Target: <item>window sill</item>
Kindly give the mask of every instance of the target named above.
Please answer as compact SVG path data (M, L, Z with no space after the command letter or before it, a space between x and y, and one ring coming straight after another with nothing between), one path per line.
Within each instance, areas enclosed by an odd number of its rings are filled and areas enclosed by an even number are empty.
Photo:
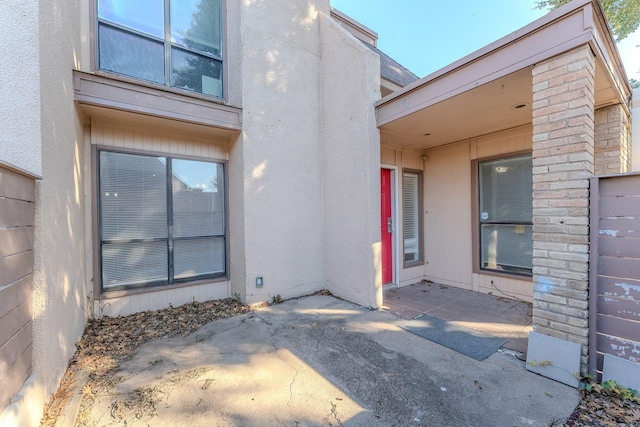
M218 98L209 98L195 94L187 94L171 91L151 85L145 85L138 81L99 74L93 74L73 70L74 98L81 108L91 116L109 116L112 111L175 122L181 122L203 126L210 129L211 133L229 137L238 134L242 128L241 116L242 110L236 107L225 105Z
M171 285L167 285L151 286L142 288L108 291L104 291L94 298L96 300L105 300L135 295L171 290L199 285L210 284L225 282L229 280L228 276L218 277L209 279L205 279L188 282L178 283Z
M502 272L497 270L492 270L474 269L473 273L486 276L507 278L514 280L520 280L528 282L533 282L533 277L531 276L523 275L515 273Z
M425 265L425 262L421 260L417 261L416 261L409 263L407 263L403 264L403 269L413 268L423 266Z

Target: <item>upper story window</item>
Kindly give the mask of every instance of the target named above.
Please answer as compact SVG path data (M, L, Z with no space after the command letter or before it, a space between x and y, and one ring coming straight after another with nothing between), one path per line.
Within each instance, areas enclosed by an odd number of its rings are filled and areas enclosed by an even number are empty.
M98 20L98 68L104 70L156 83L216 97L223 97L222 70L221 0L97 0Z

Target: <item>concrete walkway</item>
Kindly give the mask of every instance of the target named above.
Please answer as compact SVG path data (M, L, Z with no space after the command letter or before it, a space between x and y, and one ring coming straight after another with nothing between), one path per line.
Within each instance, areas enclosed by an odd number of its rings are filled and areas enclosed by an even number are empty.
M508 340L504 348L517 352L522 360L526 360L526 354L529 334L532 329L532 304L502 296L498 290L495 295L491 295L439 284L431 282L422 282L399 288L390 288L384 290L384 304L389 312L406 319L412 319L426 314L440 318L460 326L494 336L504 338Z
M523 362L499 352L480 362L395 327L398 318L387 312L371 311L328 296L312 296L289 301L244 315L211 323L187 337L154 340L139 348L135 356L120 367L120 381L107 393L100 395L84 425L177 426L546 426L571 414L579 399L576 390L527 371Z

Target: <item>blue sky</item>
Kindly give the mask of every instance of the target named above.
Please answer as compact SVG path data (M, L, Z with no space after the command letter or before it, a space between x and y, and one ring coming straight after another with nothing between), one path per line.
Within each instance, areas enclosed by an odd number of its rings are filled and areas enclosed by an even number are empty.
M332 6L378 33L378 47L420 77L427 75L522 27L547 13L547 11L534 8L535 0L460 0L446 1L422 0L330 0ZM629 78L640 79L640 34L639 30L618 45Z

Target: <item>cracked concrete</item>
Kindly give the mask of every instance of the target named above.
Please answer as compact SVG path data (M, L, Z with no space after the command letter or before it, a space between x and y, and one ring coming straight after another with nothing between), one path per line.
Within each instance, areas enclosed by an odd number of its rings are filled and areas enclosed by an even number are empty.
M329 425L362 426L548 426L552 421L568 417L579 400L576 390L526 371L524 363L507 355L497 353L480 362L409 333L395 326L396 317L388 313L371 311L331 297L313 296L259 309L254 313L210 323L189 336L155 340L140 347L133 358L122 364L118 373L122 380L110 390L97 397L92 412L82 425L145 426L325 426ZM111 416L115 407L118 417Z

